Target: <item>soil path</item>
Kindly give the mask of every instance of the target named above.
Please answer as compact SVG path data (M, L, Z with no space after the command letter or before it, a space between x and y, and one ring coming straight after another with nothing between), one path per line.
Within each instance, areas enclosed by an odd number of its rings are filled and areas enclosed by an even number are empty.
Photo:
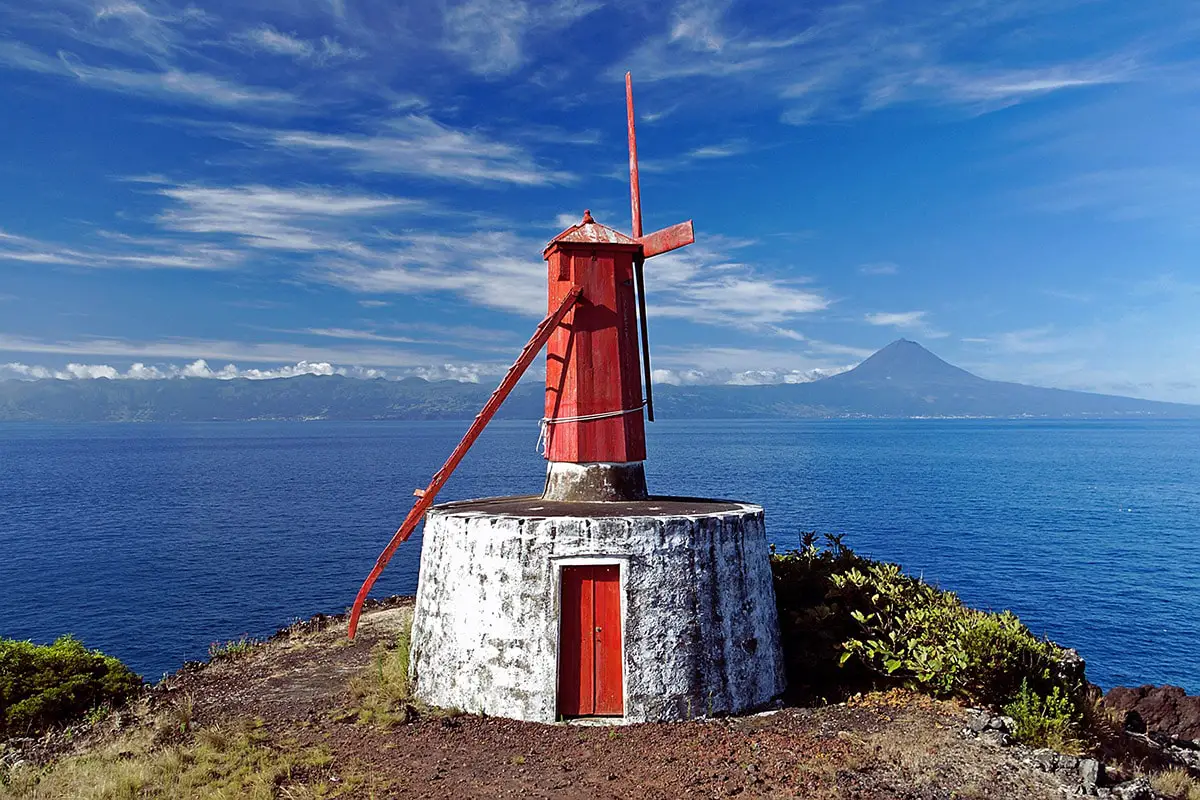
M298 625L247 656L179 673L158 688L159 702L188 703L196 725L231 724L238 720L261 719L274 738L324 746L334 758L320 779L346 787L348 796L379 798L644 798L714 797L895 798L910 800L949 800L953 798L1060 798L1063 792L1051 778L1020 763L1003 749L958 736L966 715L956 706L911 696L872 696L861 702L811 709L789 708L764 715L732 719L611 727L536 724L469 716L430 716L390 728L340 721L351 699L349 682L372 667L372 649L395 638L411 617L411 600L401 600L365 613L356 642L346 642L344 621L326 618Z

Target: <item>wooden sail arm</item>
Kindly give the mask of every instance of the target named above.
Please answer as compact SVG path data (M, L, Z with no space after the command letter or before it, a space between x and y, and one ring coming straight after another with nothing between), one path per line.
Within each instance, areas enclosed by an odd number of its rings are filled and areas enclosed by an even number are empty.
M417 499L404 521L378 559L359 591L354 603L349 620L348 637L354 639L363 605L371 589L399 545L410 537L448 479L555 330L582 295L582 289L576 286L567 295L558 308L539 324L533 336L524 348L442 467L433 477L427 488L415 492Z

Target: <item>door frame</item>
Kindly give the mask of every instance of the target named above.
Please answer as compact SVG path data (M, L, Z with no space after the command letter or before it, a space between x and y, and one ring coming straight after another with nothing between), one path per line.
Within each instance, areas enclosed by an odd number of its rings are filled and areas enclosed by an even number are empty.
M621 639L622 711L622 716L611 719L624 719L628 713L629 698L628 689L627 605L626 591L629 565L629 556L573 556L552 559L552 592L554 615L555 654L554 663L554 718L558 721L558 692L561 672L562 630L562 574L564 568L586 566L615 566L619 567L618 594L620 603Z

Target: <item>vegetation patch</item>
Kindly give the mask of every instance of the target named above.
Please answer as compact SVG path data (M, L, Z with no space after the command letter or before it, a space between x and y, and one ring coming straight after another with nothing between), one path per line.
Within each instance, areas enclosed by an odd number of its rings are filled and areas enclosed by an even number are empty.
M1151 785L1158 794L1170 800L1200 800L1200 782L1184 768L1176 768L1158 773L1151 778Z
M1021 741L1039 747L1049 748L1059 752L1077 754L1082 751L1082 740L1080 734L1080 714L1077 706L1061 688L1056 686L1046 695L1039 694L1029 688L1028 682L1023 682L1017 695L1012 701L1003 706L1003 713L1013 719L1016 724L1015 736Z
M801 702L841 699L858 692L898 687L1006 710L1018 723L1020 739L1044 747L1050 741L1074 750L1087 702L1088 684L1061 647L1033 635L1011 612L991 613L968 608L957 596L903 573L897 565L878 562L857 555L837 536L826 536L819 545L816 533L804 533L800 549L772 555L775 589L792 698Z
M0 639L0 738L40 732L87 715L101 716L109 709L123 704L142 689L142 679L117 659L86 648L78 639L64 635L51 645L36 645L30 642Z
M47 766L19 765L0 773L0 800L78 800L85 798L97 800L152 799L187 800L203 798L331 798L351 788L351 783L333 773L330 754L322 748L304 748L291 740L273 744L260 725L249 723L236 730L214 727L199 729L184 742L163 746L152 728L141 728L81 755L61 758Z
M235 660L250 654L262 644L262 640L244 635L238 639L222 642L218 641L210 644L208 650L210 662L215 662L223 660Z
M409 677L411 638L411 617L394 640L377 644L372 651L372 662L370 667L351 681L349 686L352 705L338 718L387 727L412 721L418 716L418 710L412 699L412 684Z

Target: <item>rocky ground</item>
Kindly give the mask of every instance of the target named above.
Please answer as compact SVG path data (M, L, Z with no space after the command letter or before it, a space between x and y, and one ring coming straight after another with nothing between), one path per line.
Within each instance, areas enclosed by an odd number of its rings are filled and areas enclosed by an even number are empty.
M253 729L254 753L317 752L320 756L291 762L253 790L260 796L286 797L439 798L499 797L574 798L776 797L947 800L951 798L1057 798L1074 793L1126 798L1152 798L1147 784L1130 782L1115 790L1104 786L1104 768L1097 762L1012 746L1005 719L906 693L864 696L848 703L817 708L784 708L751 717L618 727L532 724L400 707L398 715L375 717L362 713L363 681L384 668L378 654L406 627L412 606L402 598L371 610L363 618L356 642L346 642L344 620L322 617L293 627L256 649L206 666L186 668L156 687L138 711L119 712L89 728L9 749L8 760L49 761L51 770L69 771L73 759L90 759L90 769L103 769L104 759L133 760L138 728L157 725L142 753L173 746L186 763L190 737L213 739L216 732ZM31 783L25 773L28 796L71 796L68 781ZM171 777L177 790L146 791L131 796L184 796L179 777Z

